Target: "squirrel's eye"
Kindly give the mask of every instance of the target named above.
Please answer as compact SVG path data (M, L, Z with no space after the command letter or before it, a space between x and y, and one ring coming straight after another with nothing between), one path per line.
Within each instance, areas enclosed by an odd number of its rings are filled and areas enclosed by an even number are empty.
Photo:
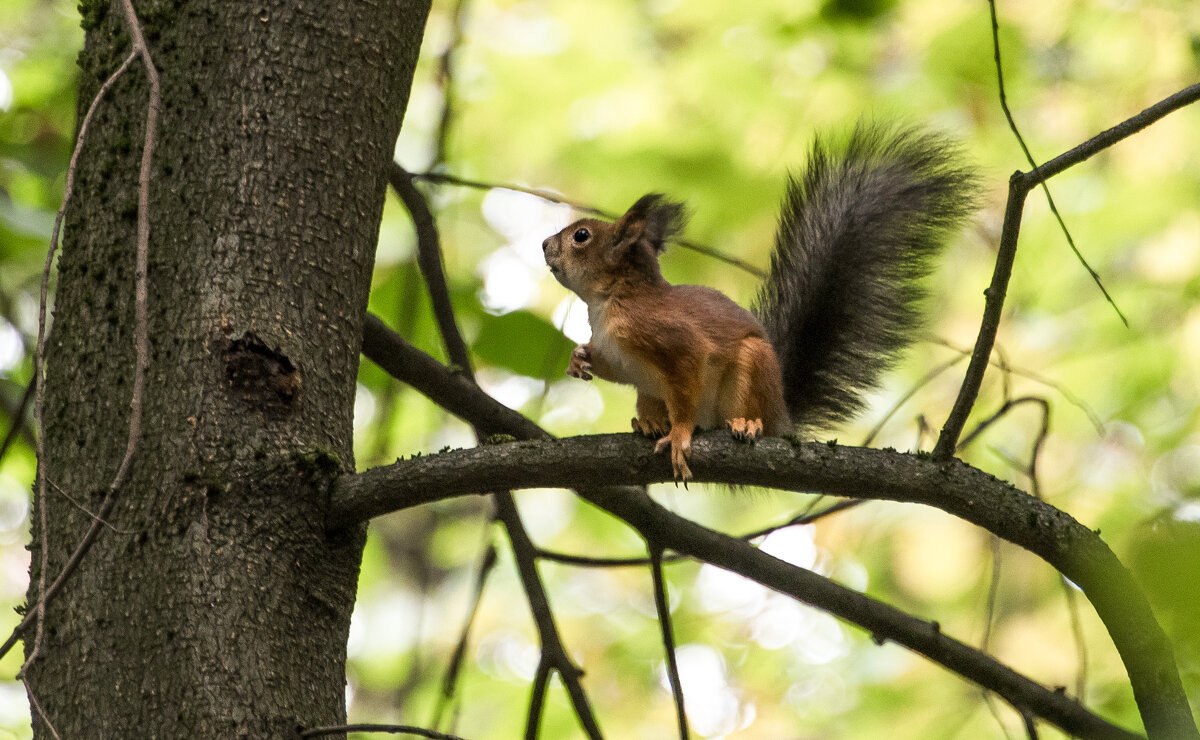
M590 233L588 229L584 228L580 228L573 233L573 240L577 243L582 243L586 241L590 238Z

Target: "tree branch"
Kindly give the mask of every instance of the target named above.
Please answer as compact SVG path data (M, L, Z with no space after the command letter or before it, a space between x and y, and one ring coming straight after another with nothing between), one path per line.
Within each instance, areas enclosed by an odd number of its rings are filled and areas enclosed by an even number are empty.
M1083 590L1106 625L1124 661L1148 730L1170 737L1194 737L1195 732L1170 647L1134 580L1099 537L1063 512L957 460L935 462L892 451L839 447L817 443L795 444L769 438L753 446L738 444L720 432L697 436L693 444L692 466L696 481L769 487L778 489L910 502L933 506L971 522L1042 557ZM668 460L653 453L653 443L628 434L513 443L445 453L402 462L343 478L331 502L330 525L337 526L449 496L534 487L580 487L599 479L616 486L644 485L673 479ZM671 530L650 533L663 546L684 554L688 551Z
M494 499L497 518L503 525L509 537L518 571L542 644L542 659L559 673L580 723L590 739L599 740L601 733L580 680L583 672L574 664L562 643L545 589L537 570L536 551L525 529L511 492L504 490L494 490ZM440 243L435 220L426 200L413 184L411 176L394 161L389 170L390 181L413 217L417 235L419 268L428 288L437 322L450 359L461 371L472 388L478 390L473 373L470 356L458 328L445 278ZM473 424L477 440L482 441L488 434Z
M977 396L994 344L1015 256L1025 200L1030 190L1050 178L1143 129L1172 112L1200 99L1200 82L1180 91L1029 172L1015 172L1010 179L1008 199L992 281L986 292L985 309L975 347L956 402L942 430L934 452L940 457L951 456Z
M663 570L663 550L654 542L647 540L654 598L665 654L665 667L676 710L677 723L680 740L688 740L689 736L687 717L681 679L678 668L676 645L673 632L666 581Z
M467 179L440 172L427 172L425 173L411 173L411 178L439 184L446 184L480 190L505 189L530 195L551 203L567 205L582 213L613 221L621 215L565 198L549 191L527 187L511 183L491 183ZM686 239L672 239L674 243L684 248L704 255L738 268L749 274L762 279L767 274L763 269L741 259L710 246Z
M297 737L302 738L321 737L331 735L343 735L350 732L392 734L404 734L437 740L465 740L458 736L409 725L363 724L340 725L316 727L300 731Z
M635 527L646 539L740 574L859 625L880 639L890 639L922 654L1057 725L1082 737L1130 737L1134 735L1104 722L1064 695L1049 691L964 644L943 635L934 626L810 572L784 563L740 540L713 532L666 510L633 487L581 490L581 495ZM1038 524L1032 530L1058 532L1045 540L1061 538L1065 515L959 462L932 464L900 453L809 444L794 448L782 440L765 440L752 448L729 441L723 433L698 437L693 444L693 470L697 480L766 484L781 488L823 487L833 494L879 489L879 497L935 503L944 496L950 503L946 508L974 513L972 518L995 525L1002 512L1022 507L991 494L998 487L1032 503ZM652 453L652 444L633 435L607 435L538 442L520 442L433 455L344 478L332 502L335 525L366 515L363 509L350 502L361 502L371 491L401 505L429 498L414 492L444 488L446 495L532 486L575 485L587 478L621 484L671 480L670 463ZM914 480L911 496L902 496L900 480ZM1146 712L1155 712L1153 697ZM1096 580L1084 572L1084 581Z
M651 452L651 445L628 434L602 437L497 445L425 457L387 468L378 468L343 479L331 502L328 524L335 527L395 508L417 505L443 497L429 492L449 484L444 496L484 492L493 484L506 485L501 479L480 480L477 473L465 476L455 467L480 454L492 462L509 457L509 471L515 478L527 473L558 481L589 476L620 484L620 474L643 469L643 480L668 480L669 464ZM793 462L791 473L798 488L871 498L899 497L898 481L908 480L892 469L892 462L924 469L932 485L951 474L969 478L958 483L956 508L987 515L999 501L976 499L975 492L998 488L1010 505L1033 502L1035 517L1020 518L1019 507L1012 522L1025 522L1031 531L1066 515L956 460L936 465L894 452L810 445L794 448L779 440L765 440L751 449L728 441L722 434L698 437L694 451L698 461L713 462L723 457L719 454L708 455L709 444L743 464L758 459L760 472L783 462L783 457L807 454L813 459ZM498 431L518 436L531 425L539 439L547 441L548 435L522 415L498 403L474 386L464 387L459 376L393 335L376 320L375 331L364 336L363 353L370 359L382 358L398 371L396 378L407 381L435 402L467 415L478 409ZM1021 703L1059 726L1096 723L1121 733L1073 702L1056 710L1045 708L1063 698L1029 681L968 646L954 643L972 657L961 660L982 665L989 677L986 681L970 674L966 677L998 693L1015 706ZM865 603L907 619L896 642L915 650L925 635L902 630L926 624L810 573L822 586L819 593L808 591L809 603L856 623L866 625L843 608L848 599L866 599ZM1162 681L1178 686L1178 674L1163 635L1135 586L1129 597L1135 611L1148 621L1147 635L1156 654L1130 670L1132 682L1146 684L1163 649L1168 657ZM1187 707L1180 690L1168 690L1161 703L1169 705L1167 711L1153 705L1142 714L1169 712L1178 720ZM923 480L912 483L913 501L939 506L944 492L934 486L925 494ZM677 547L676 532L696 525L679 517L678 530L665 530L660 537L663 546L682 553L695 554ZM1117 562L1119 577L1106 604L1126 598L1119 591L1130 578ZM645 496L638 488L613 488L613 498L640 499ZM547 464L541 453L560 445L571 447L574 454L559 455ZM700 465L706 480L715 480L716 466ZM1116 561L1100 540L1084 529L1108 555L1099 562ZM763 459L763 450L772 447L779 459ZM746 470L737 470L738 480L753 484ZM1048 536L1045 545L1057 553L1056 537ZM1019 689L1009 685L1009 673L1018 678ZM1002 506L993 517L1003 525ZM949 667L940 654L929 657ZM496 466L485 463L490 476ZM1152 692L1148 702L1156 704Z
M1025 156L1030 167L1036 169L1038 165L1025 141L1007 104L999 37L999 26L995 0L988 0L991 23L992 41L998 86L999 101L1008 124ZM1103 284L1099 275L1091 266L1076 245L1058 209L1047 185L1044 180L1040 184L1051 212L1054 216L1071 250L1113 308L1124 325L1128 328L1129 322Z

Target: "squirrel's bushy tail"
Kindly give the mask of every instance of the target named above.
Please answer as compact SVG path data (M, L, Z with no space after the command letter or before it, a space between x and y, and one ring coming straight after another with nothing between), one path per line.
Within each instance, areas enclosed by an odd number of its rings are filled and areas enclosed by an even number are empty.
M846 419L861 409L864 395L894 363L920 327L921 279L931 271L934 256L974 210L976 177L963 166L959 147L942 137L917 130L876 124L860 124L842 149L834 150L817 140L802 178L790 178L768 276L753 308L775 346L782 369L786 400L793 424L800 429L822 428Z

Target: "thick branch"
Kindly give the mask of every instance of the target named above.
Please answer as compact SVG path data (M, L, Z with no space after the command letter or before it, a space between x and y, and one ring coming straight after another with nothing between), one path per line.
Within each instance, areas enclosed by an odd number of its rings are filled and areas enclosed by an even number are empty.
M1092 571L1086 582L1058 568L1084 590L1110 631L1126 665L1147 728L1164 727L1163 736L1197 736L1170 647L1139 588L1101 539L1065 514L965 464L953 461L935 464L895 452L814 445L786 446L778 440L765 440L752 449L733 444L720 434L696 439L697 462L704 461L709 445L734 453L737 482L773 485L769 480L750 480L749 463L757 461L769 468L792 456L791 484L778 487L866 498L887 498L937 506L962 517L960 510L990 516L992 527L1004 530L1025 526L1025 535L1036 534L1044 524L1046 535L1037 549L993 529L997 534L1041 555L1044 551L1055 555L1052 565L1068 557L1083 564L1069 569ZM491 446L488 450L461 451L399 464L430 465L449 483L461 480L445 457L514 455L517 474L545 474L547 486L583 478L621 484L613 475L629 468L642 470L637 482L665 481L669 466L650 452L650 445L627 434L553 441L544 446L578 445L577 456L553 461L544 469L536 470L535 444ZM376 320L373 332L368 330L361 348L369 359L390 361L397 377L468 421L477 410L498 431L521 437L531 426L540 440L548 437L541 428L473 386L457 384L458 375L397 337ZM467 487L434 494L425 470L396 471L395 467L374 469L344 480L331 502L330 523L356 521L383 513L390 506L401 509L452 495L482 492L499 480L467 476ZM1072 537L1056 537L1050 525L1058 516L1071 524L1070 530L1086 544L1072 551ZM701 464L701 481L719 481L717 465ZM930 480L904 479L905 467L919 467ZM938 481L952 474L963 480L938 491ZM389 505L375 499L385 488L395 492ZM1115 578L1105 587L1104 568L1111 568ZM601 440L616 446L616 450L601 450ZM568 470L565 466L580 461L582 469ZM778 460L761 457L772 448ZM627 497L637 497L636 489L625 489ZM674 549L669 536L661 545ZM967 520L991 528L966 515ZM1143 639L1149 648L1141 653ZM988 501L979 496L991 492Z
M937 622L926 622L802 568L795 567L744 542L717 533L669 511L646 496L625 496L608 489L581 492L587 499L644 532L656 532L679 551L734 572L869 630L875 642L893 641L923 655L1004 698L1024 715L1034 713L1079 738L1129 739L1139 736L1107 723L1064 694L1050 691L969 646L942 633Z
M934 626L809 572L779 561L739 540L710 531L663 509L634 488L580 491L588 500L615 514L661 545L724 567L860 625L882 639L890 639L924 655L1071 732L1086 737L1132 737L1127 733L1102 721L1066 697L1047 690L971 648L940 634ZM794 447L783 440L765 440L752 448L731 442L722 433L699 436L693 446L693 470L697 480L744 483L937 504L986 526L1011 516L1022 522L1038 521L1033 530L1053 533L1074 528L1095 539L1094 535L1056 510L958 461L936 464L895 452L811 444ZM578 485L581 481L600 480L613 484L637 484L669 480L672 474L666 458L652 454L652 444L633 435L605 435L489 446L413 459L345 478L332 500L332 523L340 524L443 497L511 488ZM1034 545L1057 552L1054 535ZM1031 503L1035 518L1016 515Z
M1091 600L1123 658L1147 726L1162 729L1165 737L1195 736L1170 647L1134 580L1098 536L1063 512L957 460L934 462L891 451L837 447L815 443L794 446L783 440L767 439L752 447L735 443L722 433L698 436L693 445L692 467L697 481L749 485L928 504L970 521L1042 557L1080 587ZM515 443L446 453L402 462L344 478L331 503L330 524L340 525L449 496L534 487L578 487L599 479L610 485L643 485L672 479L668 461L652 452L653 444L632 435L604 435L557 440ZM688 553L687 543L678 542L672 530L656 534L664 547Z

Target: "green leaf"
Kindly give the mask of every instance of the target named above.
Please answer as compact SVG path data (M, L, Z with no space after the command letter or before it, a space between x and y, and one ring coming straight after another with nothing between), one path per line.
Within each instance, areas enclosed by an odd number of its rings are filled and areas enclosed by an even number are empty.
M486 363L507 369L518 374L543 379L556 379L563 376L573 345L555 326L545 319L527 311L515 311L499 316L488 315L481 322L481 328L473 346L474 353Z

